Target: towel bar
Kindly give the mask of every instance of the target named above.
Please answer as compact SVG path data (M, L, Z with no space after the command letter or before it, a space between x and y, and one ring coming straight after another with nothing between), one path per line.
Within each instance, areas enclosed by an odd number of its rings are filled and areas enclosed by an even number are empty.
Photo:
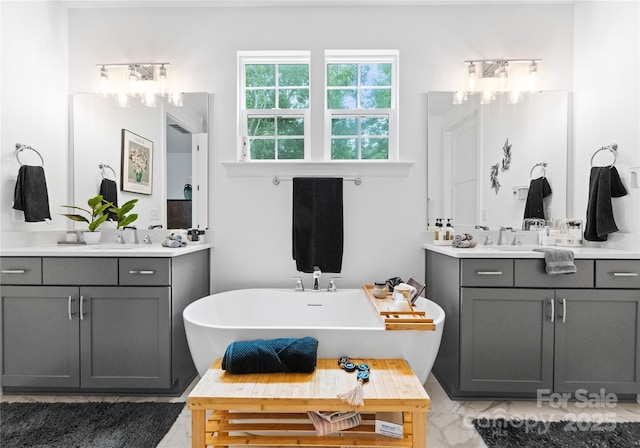
M614 144L602 147L595 151L592 156L591 159L590 164L592 168L594 166L593 162L594 158L598 152L605 150L609 151L613 154L614 158L613 162L609 165L607 166L612 167L614 166L617 159L617 150L618 146L614 142Z
M30 146L21 144L22 143L16 143L16 151L15 155L18 162L22 167L23 163L19 160L19 155L22 151L26 150L30 150L35 152L39 157L41 161L41 165L44 166L44 161L42 155L36 150Z
M276 186L280 184L281 182L286 181L292 181L292 178L281 178L277 176L274 176L272 182ZM345 181L354 182L358 186L362 184L362 180L359 176L355 178L344 178L343 181Z
M113 172L114 180L113 178L114 181L117 180L117 176L114 170L110 165L100 162L98 164L99 169L100 167L102 178L105 179L106 179L104 170L107 169L111 170L112 174Z

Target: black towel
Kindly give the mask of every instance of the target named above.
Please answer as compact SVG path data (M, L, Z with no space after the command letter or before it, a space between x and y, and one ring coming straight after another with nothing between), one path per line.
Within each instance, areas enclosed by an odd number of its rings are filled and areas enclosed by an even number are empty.
M619 230L614 219L611 198L625 196L627 192L615 167L605 167L592 167L590 174L588 203L584 237L589 241L607 241L609 234Z
M317 359L317 349L318 341L310 337L297 338L282 338L263 340L237 341L229 344L222 361L222 369L234 374L255 373L291 372L310 373L314 371Z
M111 202L114 207L118 208L117 193L117 185L115 181L108 179L103 178L101 182L99 194L103 196L103 200L107 202ZM110 220L117 221L117 213L109 211L107 213Z
M340 273L342 264L344 232L343 227L343 178L293 178L293 215L292 238L292 253L298 271L308 273L313 272L313 267L318 266L322 272Z
M545 176L540 178L531 180L526 201L524 215L524 219L531 218L538 218L545 219L543 202L543 198L549 196L552 192L551 188Z
M48 193L44 170L42 166L38 166L22 165L19 170L14 191L14 202L13 209L24 211L25 222L40 222L51 219L49 206Z

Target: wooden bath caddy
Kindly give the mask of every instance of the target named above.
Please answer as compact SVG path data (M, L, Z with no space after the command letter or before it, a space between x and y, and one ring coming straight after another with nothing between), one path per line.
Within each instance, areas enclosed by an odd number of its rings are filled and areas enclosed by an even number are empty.
M402 311L398 311L394 310L394 301L392 297L392 293L387 293L386 298L380 299L376 298L373 294L373 285L365 284L362 287L369 300L378 312L383 320L386 330L421 330L434 331L436 327L432 319L427 317L425 311L414 308L408 300L408 310Z
M356 409L362 414L362 422L358 427L319 437L305 412L326 410L339 411L355 410L336 396L356 386L355 374L346 372L338 364L336 359L318 359L315 371L311 373L277 373L231 374L221 369L221 360L217 359L188 396L188 404L192 418L192 448L243 446L271 446L288 447L292 446L339 447L349 446L425 448L427 417L430 407L430 397L405 360L399 359L362 359L371 366L370 381L363 386L364 405ZM375 412L402 412L404 421L402 438L394 438L375 433Z

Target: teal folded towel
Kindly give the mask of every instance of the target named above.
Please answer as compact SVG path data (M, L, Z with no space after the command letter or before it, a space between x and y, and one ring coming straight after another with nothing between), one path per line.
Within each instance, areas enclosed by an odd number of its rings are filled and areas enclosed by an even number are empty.
M548 275L577 273L577 269L574 263L574 254L571 250L556 248L538 248L540 249L533 249L544 254L546 264L545 268Z
M222 361L222 369L230 373L244 374L249 373L263 373L286 372L310 373L314 371L316 366L318 341L310 337L297 338L282 338L263 340L238 341L229 344Z

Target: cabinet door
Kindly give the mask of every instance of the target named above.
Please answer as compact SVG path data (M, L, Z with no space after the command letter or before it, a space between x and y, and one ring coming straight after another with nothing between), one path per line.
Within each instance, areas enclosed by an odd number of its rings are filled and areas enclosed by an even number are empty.
M78 312L78 287L2 286L0 312L0 322L2 334L2 378L1 382L3 387L79 387L79 335Z
M580 389L598 393L602 387L607 392L625 394L640 394L640 290L603 290L557 290L555 340L555 384L554 389L558 392L574 393Z
M86 287L80 289L81 301L81 384L83 388L124 388L145 389L168 388L171 380L170 287Z
M460 388L464 391L535 393L537 389L544 388L551 389L553 377L553 324L551 320L551 310L554 290L493 288L461 288L460 361Z

